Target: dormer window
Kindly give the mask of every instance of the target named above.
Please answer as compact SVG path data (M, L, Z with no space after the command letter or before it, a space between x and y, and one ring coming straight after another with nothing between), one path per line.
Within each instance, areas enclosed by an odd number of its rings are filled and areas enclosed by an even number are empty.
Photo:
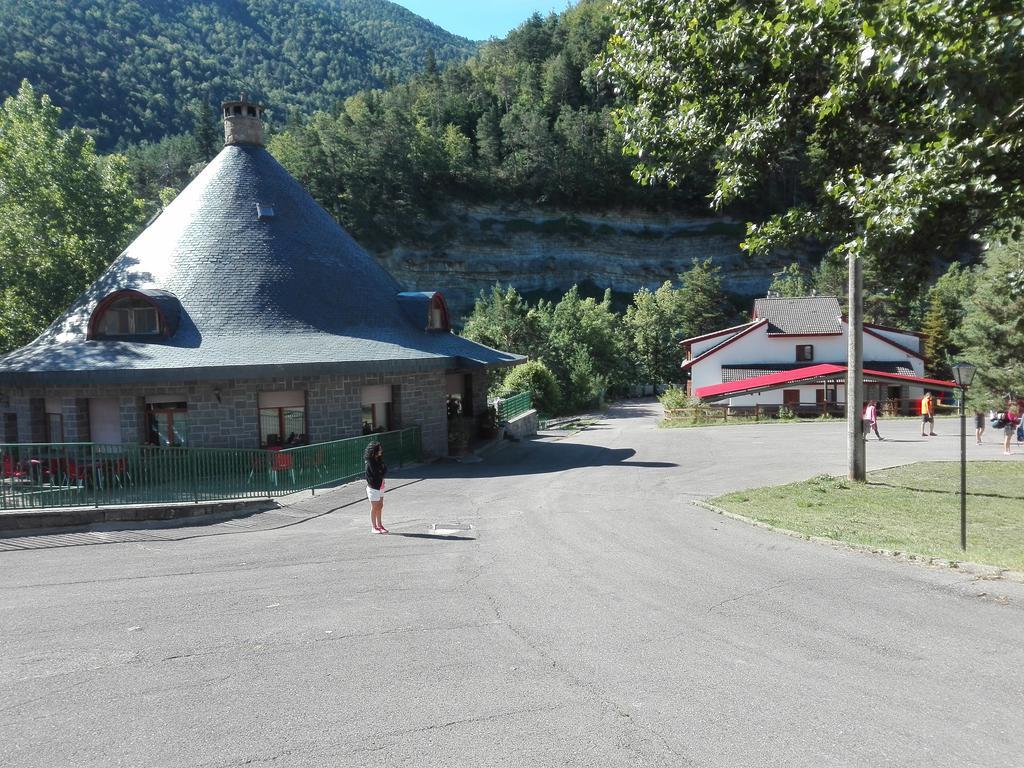
M164 291L149 289L124 289L110 294L98 304L89 323L89 339L108 339L127 338L142 341L172 336L176 330L180 313L180 305L174 296Z
M435 293L431 299L429 306L428 330L450 330L446 303L440 294Z
M450 332L450 318L446 302L440 292L403 292L398 294L399 305L410 321L419 329L427 331L435 331Z
M159 322L156 307L144 299L133 297L126 297L112 303L103 314L97 327L97 333L104 337L119 336L154 335L159 334Z

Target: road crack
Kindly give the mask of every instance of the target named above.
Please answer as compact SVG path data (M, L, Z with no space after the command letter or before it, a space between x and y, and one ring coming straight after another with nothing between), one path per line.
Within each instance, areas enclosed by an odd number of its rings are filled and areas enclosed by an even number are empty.
M775 590L790 584L791 580L783 580L783 581L761 588L744 592L721 601L710 606L707 610L709 614L726 605L753 597L767 594Z

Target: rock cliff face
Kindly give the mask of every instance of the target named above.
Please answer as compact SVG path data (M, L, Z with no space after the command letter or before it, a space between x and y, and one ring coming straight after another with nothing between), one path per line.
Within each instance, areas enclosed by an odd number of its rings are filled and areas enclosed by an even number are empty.
M489 290L496 282L513 286L522 293L543 292L562 293L574 284L592 283L599 289L631 294L643 286L652 290L689 268L694 259L710 258L721 267L725 289L740 296L764 296L773 274L792 258L751 259L738 248L745 229L741 222L717 218L662 217L649 215L585 215L526 209L480 207L457 210L437 225L422 245L403 245L377 252L378 260L408 290L439 290L444 294L456 319L468 313L481 290Z

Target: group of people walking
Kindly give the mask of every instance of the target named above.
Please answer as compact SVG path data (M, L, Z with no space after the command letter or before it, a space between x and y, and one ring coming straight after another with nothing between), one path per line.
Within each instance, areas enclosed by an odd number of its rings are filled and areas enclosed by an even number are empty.
M1004 454L1011 455L1010 446L1015 436L1018 444L1024 442L1024 402L1008 397L1005 402L1005 411L990 411L987 415L980 411L975 411L976 443L982 445L982 436L988 424L1002 433ZM927 392L920 402L921 437L937 436L935 429L935 397ZM879 406L877 400L867 400L862 415L862 429L865 441L873 431L878 440L884 440L878 429Z
M862 432L866 441L872 432L879 441L886 439L880 435L878 428L879 405L877 400L867 400L862 413ZM920 404L920 412L922 417L921 428L921 437L936 436L934 416L935 412L935 401L931 393L926 393Z
M1018 444L1024 442L1024 421L1021 416L1024 411L1021 401L1008 397L1005 402L1005 411L990 411L987 416L981 411L975 411L976 440L978 445L982 445L982 436L985 431L987 421L993 428L1002 431L1004 455L1011 455L1010 446L1015 436Z

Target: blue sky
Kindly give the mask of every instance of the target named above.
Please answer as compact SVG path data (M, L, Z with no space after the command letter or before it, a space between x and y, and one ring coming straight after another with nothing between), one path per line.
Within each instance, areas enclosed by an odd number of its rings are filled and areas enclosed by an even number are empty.
M576 3L572 0L392 0L398 4L431 21L449 32L476 40L485 40L491 37L503 37L512 29L518 26L536 11L546 16L551 11L560 12Z

